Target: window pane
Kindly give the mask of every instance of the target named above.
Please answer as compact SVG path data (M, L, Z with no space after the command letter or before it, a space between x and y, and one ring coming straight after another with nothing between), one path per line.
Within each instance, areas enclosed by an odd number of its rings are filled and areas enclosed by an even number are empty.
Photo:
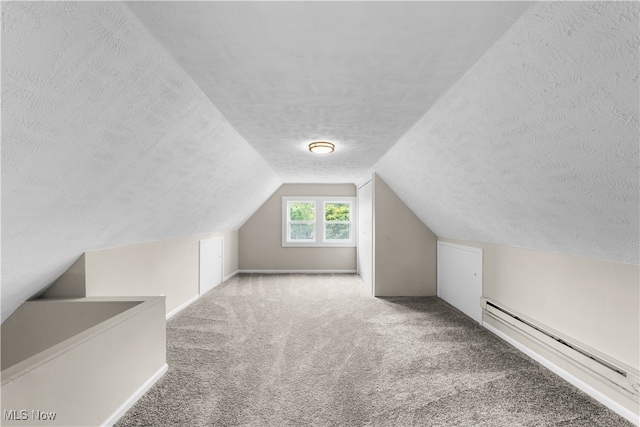
M325 203L325 221L349 221L350 211L350 203Z
M315 224L290 224L290 240L314 240L314 232Z
M325 226L325 240L350 240L350 224L338 223L334 224L326 223Z
M297 221L315 221L315 202L291 202L289 206L290 220Z

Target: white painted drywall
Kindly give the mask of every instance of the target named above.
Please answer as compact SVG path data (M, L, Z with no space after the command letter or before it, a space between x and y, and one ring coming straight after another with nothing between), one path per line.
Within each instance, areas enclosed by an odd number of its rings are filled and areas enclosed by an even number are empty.
M356 187L352 184L283 184L254 214L239 230L238 259L239 269L246 271L284 271L299 270L316 271L356 271L356 247L282 247L282 196L339 196L352 197L356 195Z
M345 5L344 17L331 12L340 5L329 2L256 5L249 16L241 13L247 5L181 4L185 11L166 23L167 37L147 22L162 22L177 4L131 4L138 17L120 2L3 2L2 90L3 320L21 302L44 288L87 250L239 227L282 182L240 135L245 135L283 177L299 177L298 182L362 177L361 169L374 161L425 111L430 110L375 167L396 193L438 235L632 263L638 263L638 2L590 2L525 4L489 2L482 4L432 2L428 4L355 2ZM200 31L221 36L212 41L219 67L211 67L195 42L182 52L167 38L177 31L187 40L202 38ZM299 138L308 135L342 139L333 156L310 158ZM186 30L180 24L205 7L220 7L222 26L204 29L201 21ZM309 29L292 19L313 9L319 12L312 19L321 31L290 37L291 28L303 33ZM413 7L440 10L435 23L411 12ZM212 104L217 98L239 135ZM207 94L203 93L180 66L187 68ZM135 8L160 7L147 16ZM467 44L467 32L483 39ZM264 135L264 145L249 135ZM482 57L483 52L498 38L498 42ZM340 27L339 20L355 24ZM380 8L370 16L363 11ZM150 27L162 46L147 31ZM327 14L338 21L320 19Z
M436 295L437 237L398 197L380 177L374 174L372 179L373 185L373 280L375 296L431 296Z
M287 183L333 183L356 182L505 31L532 3L522 2L205 2L127 2L132 11L220 109L229 121L260 153ZM305 145L317 139L328 139L337 143L336 153L325 157L312 156Z
M223 278L238 271L238 231L222 233L215 232L158 241L135 244L87 252L85 256L86 262L86 296L161 295L166 296L166 312L171 315L199 296L199 241L221 236L225 240L223 259Z
M20 303L45 288L85 251L187 235L213 230L230 231L238 228L282 182L261 156L240 136L208 98L122 2L3 2L2 74L2 320L9 316Z
M61 300L39 300L26 302L17 310L2 324L1 347L2 371L66 340L115 316L141 303L141 301L86 301L75 303L71 303Z
M164 297L142 298L143 302L133 307L71 337L3 371L0 412L25 409L30 417L32 410L56 413L55 419L41 420L8 420L3 417L2 426L39 425L72 427L101 426L106 425L124 404L131 404L131 398L139 398L138 391L166 371L166 330ZM82 300L53 301L49 300L28 303L48 307L61 304L74 305L65 316L65 309L49 310L29 310L27 330L21 330L21 324L9 325L19 328L8 335L28 335L36 339L48 330L54 330L57 335L71 324L67 321L58 322L59 316L68 317L72 313L78 314L85 324L94 315L90 312L81 313ZM42 323L47 323L48 327L42 329ZM87 302L101 299L89 298ZM104 313L104 308L97 311Z
M486 242L628 263L638 264L639 230L639 71L638 2L540 2L527 11L505 34L429 111L375 166L377 172L412 210L439 236Z
M640 365L640 267L635 265L537 251L484 243L439 238L448 242L483 249L483 264L484 296L524 315L585 345L637 369Z

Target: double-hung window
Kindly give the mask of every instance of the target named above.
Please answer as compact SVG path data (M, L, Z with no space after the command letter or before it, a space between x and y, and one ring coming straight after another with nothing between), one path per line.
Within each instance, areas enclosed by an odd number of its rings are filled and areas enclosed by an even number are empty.
M325 242L342 242L351 238L351 228L352 202L341 202L325 201L323 204L324 209L323 222L324 220L323 233L323 238Z
M287 218L287 241L300 243L303 242L314 242L316 234L315 229L316 218L315 214L316 208L316 201L291 201L287 203L288 220Z
M354 228L355 210L355 197L308 197L286 196L282 198L282 228L282 247L293 246L311 247L315 246L328 247L355 247L355 232Z

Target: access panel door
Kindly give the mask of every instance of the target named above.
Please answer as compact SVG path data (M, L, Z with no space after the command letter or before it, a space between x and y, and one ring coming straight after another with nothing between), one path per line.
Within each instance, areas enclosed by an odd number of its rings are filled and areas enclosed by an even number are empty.
M437 295L444 300L478 322L482 323L482 313L480 303L482 295L482 279L483 275L482 264L482 249L442 242L438 241L437 277Z
M202 295L216 286L223 281L223 238L219 237L200 241L199 276L199 293Z

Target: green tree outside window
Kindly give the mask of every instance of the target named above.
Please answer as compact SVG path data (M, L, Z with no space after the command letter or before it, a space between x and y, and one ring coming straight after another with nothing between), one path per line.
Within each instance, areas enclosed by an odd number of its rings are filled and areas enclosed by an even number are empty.
M350 240L350 203L325 203L324 207L325 213L325 240Z
M306 241L315 239L315 202L293 202L289 204L289 240L304 240Z

